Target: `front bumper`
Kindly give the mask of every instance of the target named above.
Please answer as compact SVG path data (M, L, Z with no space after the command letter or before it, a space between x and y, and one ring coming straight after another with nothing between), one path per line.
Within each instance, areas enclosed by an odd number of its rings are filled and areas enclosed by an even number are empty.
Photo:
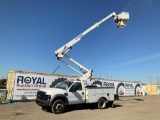
M36 100L37 105L41 106L42 107L49 107L50 103L50 101L46 100L48 101L44 101L37 99Z
M48 94L47 96L46 93L47 92L39 91L38 90L37 95L36 101L37 105L44 107L49 107L50 106L50 102L48 98Z

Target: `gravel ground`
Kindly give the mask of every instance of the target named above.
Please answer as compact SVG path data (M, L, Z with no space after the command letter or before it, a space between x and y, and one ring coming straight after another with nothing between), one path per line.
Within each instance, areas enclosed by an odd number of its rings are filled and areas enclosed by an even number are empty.
M96 109L91 106L79 105L74 106L70 106L70 110L69 108L65 113L61 114L56 114L49 112L43 111L40 106L39 106L34 102L20 102L8 104L4 104L0 105L0 120L50 120L104 120L106 119L115 120L159 120L160 118L160 96L150 96L142 97L144 96L139 96L137 97L124 97L119 99L121 100L116 100L115 103L115 108L109 108L102 110Z

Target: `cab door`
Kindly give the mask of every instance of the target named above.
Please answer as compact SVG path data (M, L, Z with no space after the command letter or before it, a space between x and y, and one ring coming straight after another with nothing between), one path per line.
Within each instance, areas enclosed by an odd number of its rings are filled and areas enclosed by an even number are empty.
M73 84L69 89L68 94L68 98L69 104L75 104L84 103L85 101L85 92L83 86L82 88L82 83L78 81L78 82L73 83Z

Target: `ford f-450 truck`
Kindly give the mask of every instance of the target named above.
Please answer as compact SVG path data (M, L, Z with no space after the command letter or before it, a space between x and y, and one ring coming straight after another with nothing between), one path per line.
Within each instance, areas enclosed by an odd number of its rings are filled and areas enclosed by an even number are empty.
M77 104L92 103L96 103L97 107L100 109L105 109L107 104L113 105L114 97L114 88L112 87L108 88L104 87L88 86L85 86L83 82L81 81L72 81L66 80L66 81L58 83L54 88L47 88L39 90L37 93L36 103L44 109L51 109L53 113L58 114L63 113L67 107L67 106Z

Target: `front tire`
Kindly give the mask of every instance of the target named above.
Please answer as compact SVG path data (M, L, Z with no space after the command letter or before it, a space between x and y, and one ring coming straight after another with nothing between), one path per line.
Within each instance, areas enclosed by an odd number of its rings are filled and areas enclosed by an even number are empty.
M101 109L105 109L106 108L106 104L108 103L106 103L107 101L107 100L103 98L101 98L98 102L98 108Z
M56 100L53 104L51 110L52 108L52 112L56 114L59 114L64 112L65 110L65 104L63 100Z

